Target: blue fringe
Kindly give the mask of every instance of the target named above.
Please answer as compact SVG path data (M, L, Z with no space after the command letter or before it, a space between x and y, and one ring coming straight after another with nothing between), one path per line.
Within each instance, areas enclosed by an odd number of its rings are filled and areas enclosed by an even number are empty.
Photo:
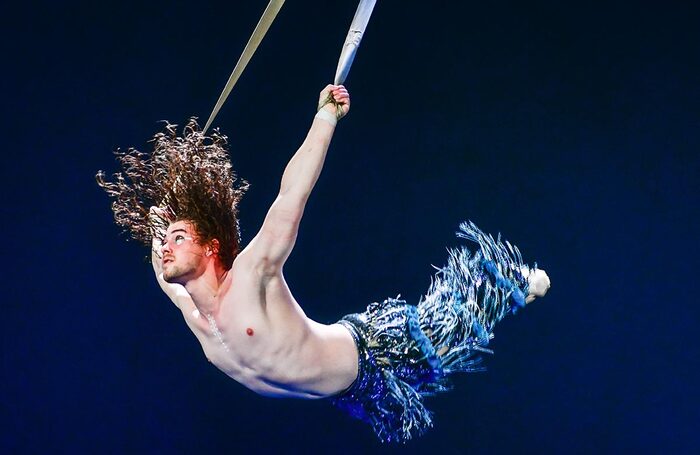
M486 347L493 336L493 328L504 316L525 306L525 297L528 292L528 283L522 272L524 265L519 249L508 242L503 243L499 235L497 240L481 231L471 222L461 223L457 236L477 243L481 249L473 254L465 247L449 250L448 264L438 271L425 295L418 304L418 309L421 328L427 335L441 358L443 369L448 373L482 371L480 352L493 353Z
M414 306L397 299L388 299L381 303L371 303L363 314L348 315L340 321L353 334L359 354L359 376L350 389L333 399L333 403L353 416L369 423L382 442L404 442L423 433L432 426L432 415L423 404L422 397L450 390L448 375L452 373L483 371L480 354L493 352L486 347L493 336L494 326L507 314L523 307L528 290L527 280L522 271L527 269L516 246L484 233L471 222L461 223L457 236L477 243L480 250L472 253L465 247L450 250L447 265L437 271L425 296Z

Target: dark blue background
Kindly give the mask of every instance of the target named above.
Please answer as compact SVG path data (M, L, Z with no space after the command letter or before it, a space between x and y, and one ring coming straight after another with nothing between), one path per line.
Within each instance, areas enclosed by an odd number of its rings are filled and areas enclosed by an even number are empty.
M454 392L429 400L437 425L427 436L391 451L466 453L690 453L698 450L698 255L700 14L692 2L428 2L379 0L347 84L353 99L352 111L339 127L321 177L309 203L295 250L284 270L293 292L311 318L328 323L375 300L400 294L414 303L428 286L434 265L441 265L458 223L467 218L519 245L525 257L548 271L554 284L548 296L497 327L488 373L459 376ZM2 450L8 453L107 453L367 453L385 450L366 426L345 416L324 402L267 399L254 395L208 364L175 308L158 289L142 247L119 236L105 194L93 183L96 170L117 171L111 151L121 146L145 148L163 118L180 124L193 114L205 121L266 2L123 2L38 2L6 11L3 18L3 204ZM356 5L355 1L288 1L215 122L230 138L233 165L252 185L240 208L244 241L253 237L275 195L283 168L303 138L313 115L318 91L332 79L340 49Z

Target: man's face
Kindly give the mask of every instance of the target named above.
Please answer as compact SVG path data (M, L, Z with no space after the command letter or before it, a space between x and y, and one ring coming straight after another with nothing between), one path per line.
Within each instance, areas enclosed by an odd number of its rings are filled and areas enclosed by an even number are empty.
M163 277L166 282L184 284L191 279L195 278L203 272L205 267L206 247L198 243L196 239L196 232L192 223L185 221L178 221L171 224L168 228L161 248Z

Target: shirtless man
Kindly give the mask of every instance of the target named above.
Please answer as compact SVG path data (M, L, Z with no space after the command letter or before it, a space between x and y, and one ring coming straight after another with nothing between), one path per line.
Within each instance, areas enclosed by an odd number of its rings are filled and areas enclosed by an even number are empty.
M328 85L321 94L322 103L330 94L333 101L325 104L314 119L306 138L285 169L278 196L272 205L258 234L236 258L228 271L217 255L219 246L216 238L207 244L198 243L197 227L187 220L179 220L169 225L162 247L158 248L158 239L154 240L152 263L161 288L182 312L186 322L201 344L208 359L221 370L241 384L262 395L307 398L320 398L341 392L349 387L357 375L357 351L350 333L339 324L323 325L309 319L293 296L283 276L283 266L294 246L306 202L320 174L335 127L335 122L347 114L350 107L349 94L343 86Z
M328 85L320 94L318 110L306 138L285 169L279 192L257 236L240 252L236 207L245 188L237 186L225 147L227 140L216 132L204 137L193 120L186 127L181 139L172 125L155 137L154 152L149 156L134 150L116 153L126 176L116 173L114 182L105 182L103 173L98 173L98 182L115 200L112 206L117 224L129 229L133 238L152 246L152 265L161 288L181 311L186 322L199 341L208 359L233 379L261 395L313 399L331 396L335 405L369 423L382 441L405 441L432 426L431 414L423 405L423 396L449 390L449 373L479 371L480 354L486 352L496 322L547 292L550 281L544 271L524 265L517 248L481 232L473 223L463 223L457 235L477 243L480 249L473 253L464 247L451 250L447 265L436 274L426 295L415 306L394 298L371 304L364 313L347 315L336 324L326 325L309 320L291 293L283 275L283 267L294 246L306 202L320 174L337 121L349 113L350 97L344 86Z

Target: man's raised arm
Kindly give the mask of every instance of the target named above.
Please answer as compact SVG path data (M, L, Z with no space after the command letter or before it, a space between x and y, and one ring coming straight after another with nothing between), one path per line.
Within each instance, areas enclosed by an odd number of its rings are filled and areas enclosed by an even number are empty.
M328 85L320 94L319 109L305 140L288 164L283 175L279 194L270 209L260 231L250 246L250 252L259 262L263 274L270 276L280 272L294 245L306 202L321 172L329 145L334 132L336 121L346 115L350 106L349 94L343 86Z

